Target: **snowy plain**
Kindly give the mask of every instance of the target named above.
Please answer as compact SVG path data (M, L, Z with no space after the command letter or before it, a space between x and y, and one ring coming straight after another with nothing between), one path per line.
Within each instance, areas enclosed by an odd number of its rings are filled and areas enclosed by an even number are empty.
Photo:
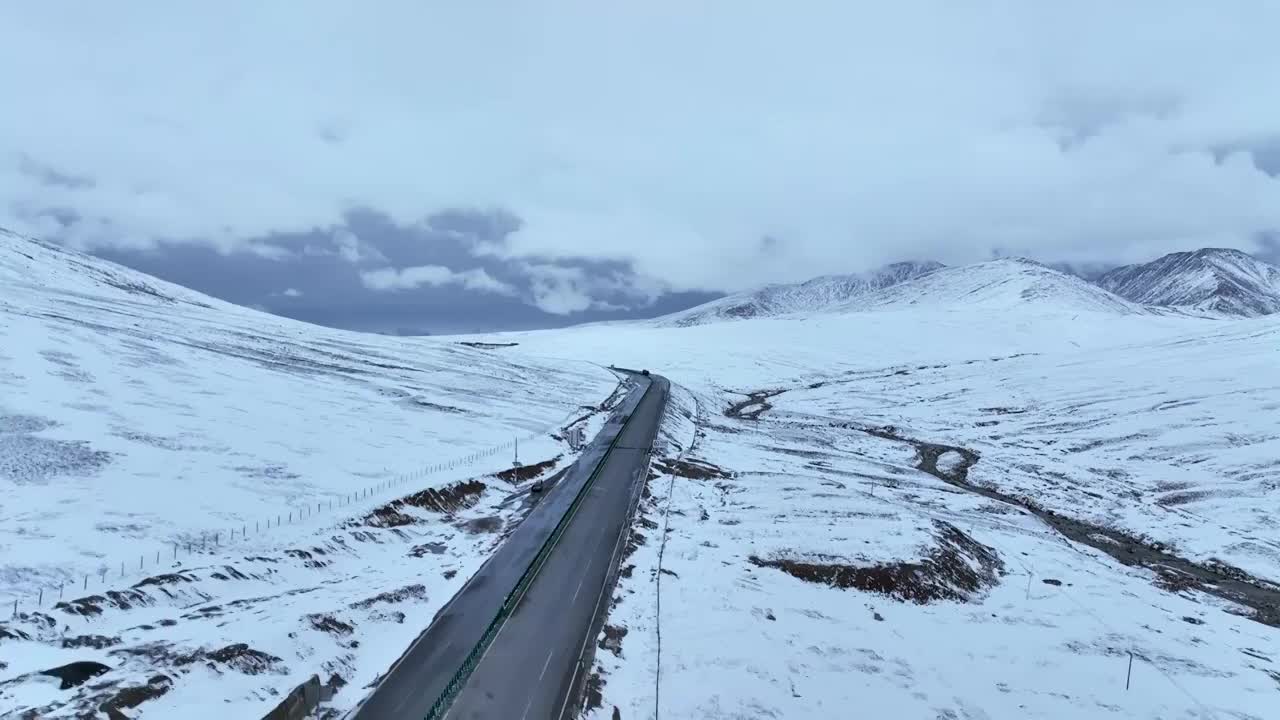
M1195 588L1162 586L1160 575L1066 538L1024 508L963 491L920 469L918 448L894 435L977 452L968 481L1161 546L1184 558L1242 568L1268 587L1280 580L1276 491L1280 483L1280 317L1212 321L1137 307L1088 286L1003 261L890 289L901 302L862 299L841 311L673 328L641 323L497 336L539 353L598 358L663 373L678 385L635 544L597 653L594 718L896 717L911 718L1272 718L1280 704L1280 630L1250 618L1251 610ZM938 457L938 469L949 473L964 464L954 451Z
M511 466L517 438L521 460L549 474L572 460L561 430L576 421L592 432L618 377L590 362L566 363L443 339L381 337L324 329L229 305L104 262L11 234L0 234L0 684L0 715L73 716L108 700L156 695L129 712L135 717L258 717L314 672L355 685L335 697L335 709L358 700L364 684L385 669L477 567L523 511L518 487L493 475ZM81 660L112 667L101 679L68 691L34 672ZM388 502L432 488L453 492L383 513Z

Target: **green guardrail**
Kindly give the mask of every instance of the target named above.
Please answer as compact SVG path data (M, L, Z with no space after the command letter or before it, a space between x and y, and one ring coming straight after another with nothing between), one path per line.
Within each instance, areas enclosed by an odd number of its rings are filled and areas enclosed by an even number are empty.
M481 657L491 644L498 630L510 614L549 556L591 486L634 415L634 408L624 421L622 426L564 514L512 590L508 593L494 618L489 624L481 638L473 648L427 713L424 720L439 720L465 685ZM651 381L641 395L635 407L639 406L653 386Z

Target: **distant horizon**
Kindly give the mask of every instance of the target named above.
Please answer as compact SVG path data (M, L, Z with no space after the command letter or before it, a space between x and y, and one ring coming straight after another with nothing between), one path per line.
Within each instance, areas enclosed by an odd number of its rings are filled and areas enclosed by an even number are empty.
M124 254L107 251L89 253L153 276L241 306L320 326L399 337L446 336L557 329L600 322L653 319L677 313L732 296L741 295L748 296L767 287L800 285L827 277L841 278L868 275L897 265L934 263L942 267L959 267L1002 259L1022 258L1055 270L1093 282L1104 273L1125 265L1120 263L1100 262L1075 263L1051 261L1023 255L992 253L991 257L960 265L951 265L936 260L916 258L894 261L878 268L848 272L830 272L793 282L772 282L734 293L690 293L679 296L666 296L648 307L618 311L599 310L563 315L545 313L531 314L525 305L525 312L470 322L439 320L416 323L405 319L404 313L414 313L414 306L402 306L388 318L347 318L340 309L282 304L268 305L258 302L247 302L233 293L221 293L219 285L207 290L207 283L191 282L205 276L184 272L172 273L173 266L154 263L154 253ZM1172 251L1136 264L1146 264L1170 255L1215 250L1240 252L1270 264L1280 263L1280 245L1265 242L1256 252L1227 248L1203 247ZM281 293L278 298L287 301L297 299L291 295Z

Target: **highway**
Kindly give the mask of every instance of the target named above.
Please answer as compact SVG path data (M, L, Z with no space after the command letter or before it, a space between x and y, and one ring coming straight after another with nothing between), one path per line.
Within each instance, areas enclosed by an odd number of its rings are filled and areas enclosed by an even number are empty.
M371 694L347 717L357 720L424 718L501 608L505 595L512 590L600 463L596 475L552 550L443 716L455 720L489 718L512 720L568 717L587 674L581 659L599 630L620 551L665 406L668 383L664 378L634 375L635 387L573 466L406 651Z

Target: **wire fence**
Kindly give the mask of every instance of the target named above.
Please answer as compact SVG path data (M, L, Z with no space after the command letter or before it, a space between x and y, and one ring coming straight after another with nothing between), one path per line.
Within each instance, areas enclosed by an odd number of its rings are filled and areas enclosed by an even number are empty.
M7 608L15 619L24 611L52 607L66 598L68 593L87 593L92 588L101 589L109 584L131 577L140 579L163 566L171 568L184 557L215 553L282 527L297 525L317 516L356 505L373 498L383 499L392 490L423 480L433 475L465 467L504 452L515 453L520 442L528 442L559 428L562 422L501 444L445 461L425 466L413 471L336 496L298 504L285 511L224 527L183 532L184 539L167 542L161 547L111 563L104 563L91 573L63 573L64 580L55 585L43 585L5 601L6 605L0 605L0 614Z

